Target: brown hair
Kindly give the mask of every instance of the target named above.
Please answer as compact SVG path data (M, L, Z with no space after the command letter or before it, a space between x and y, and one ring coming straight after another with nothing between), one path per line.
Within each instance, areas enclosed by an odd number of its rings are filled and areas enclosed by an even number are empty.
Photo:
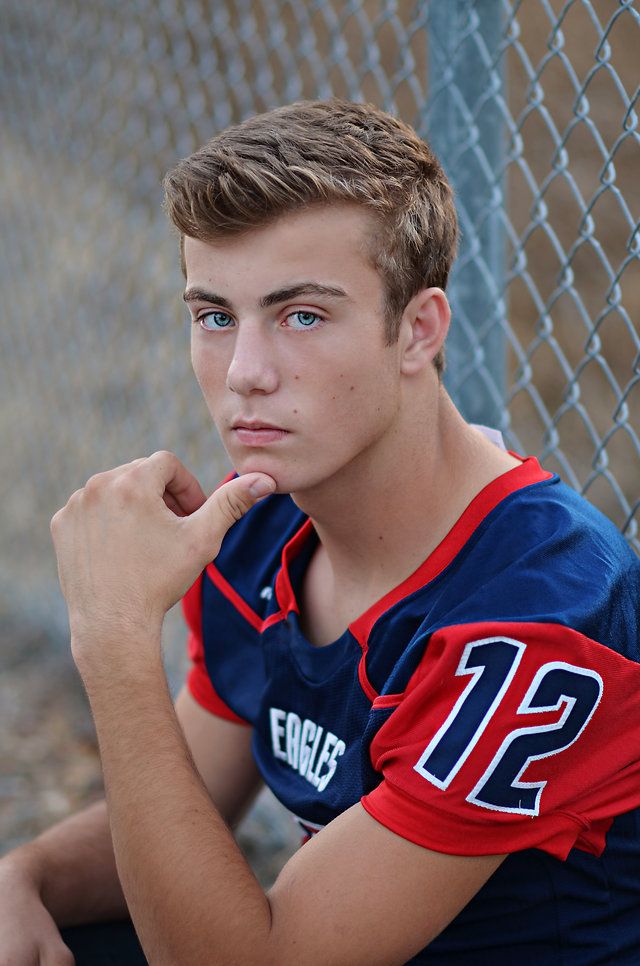
M452 190L437 158L411 127L373 106L336 99L299 102L252 117L219 133L191 156L180 161L164 178L165 210L182 235L207 241L267 224L279 216L317 204L348 202L360 204L375 215L378 227L370 241L372 261L381 276L385 290L385 334L388 345L397 339L400 317L409 300L424 287L445 287L456 250L457 222ZM433 360L440 374L445 363L442 352Z

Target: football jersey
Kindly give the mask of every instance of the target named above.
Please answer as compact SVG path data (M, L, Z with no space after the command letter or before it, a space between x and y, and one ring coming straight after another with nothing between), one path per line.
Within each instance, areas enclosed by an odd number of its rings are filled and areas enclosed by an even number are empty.
M640 962L640 773L640 679L638 629L640 563L611 522L531 457L483 488L443 540L416 571L354 621L335 642L316 648L305 638L298 615L302 580L318 540L312 524L287 495L272 495L258 504L228 532L219 553L184 598L192 664L188 680L192 696L211 712L252 726L254 755L266 783L311 835L357 801L376 820L402 837L436 851L464 855L510 853L499 869L450 925L411 963L511 966Z

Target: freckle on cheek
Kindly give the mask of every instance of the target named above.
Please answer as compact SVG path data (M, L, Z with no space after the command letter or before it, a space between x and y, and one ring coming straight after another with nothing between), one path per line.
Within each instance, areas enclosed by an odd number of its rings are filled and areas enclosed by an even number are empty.
M296 374L295 376L294 374L294 379L297 380L299 380L300 376Z
M294 414L297 414L298 412L297 408L296 410L295 408L293 411Z
M350 387L350 391L353 391L355 388L355 386L351 385Z

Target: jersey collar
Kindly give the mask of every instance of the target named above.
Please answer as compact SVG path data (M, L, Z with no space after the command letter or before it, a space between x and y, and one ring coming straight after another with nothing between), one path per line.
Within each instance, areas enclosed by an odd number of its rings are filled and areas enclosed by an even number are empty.
M522 458L516 454L511 454L522 461L520 465L499 476L482 489L470 503L442 541L413 573L371 606L350 625L349 629L361 646L365 645L373 626L380 617L395 604L436 578L453 560L491 511L508 496L525 487L553 478L554 474L543 470L535 457ZM275 592L280 609L285 615L293 611L299 614L299 606L291 581L291 564L315 534L311 519L307 518L299 529L283 548L281 567L276 579Z

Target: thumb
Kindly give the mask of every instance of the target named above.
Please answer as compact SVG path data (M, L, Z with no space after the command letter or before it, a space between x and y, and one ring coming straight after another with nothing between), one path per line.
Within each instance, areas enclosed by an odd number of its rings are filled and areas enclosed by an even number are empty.
M206 545L205 554L209 561L217 555L224 537L233 524L242 518L253 505L276 489L276 481L263 473L251 473L231 480L216 489L199 509L188 517L191 524L201 533Z

